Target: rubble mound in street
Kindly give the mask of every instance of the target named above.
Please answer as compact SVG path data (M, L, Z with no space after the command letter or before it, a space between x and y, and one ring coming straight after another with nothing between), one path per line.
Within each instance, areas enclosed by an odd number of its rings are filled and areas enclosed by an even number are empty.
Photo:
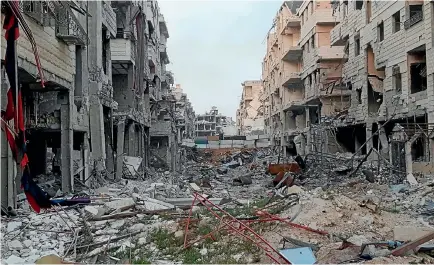
M182 172L170 172L164 169L154 168L147 169L148 177L143 180L124 179L97 189L83 189L79 195L89 198L91 202L83 205L61 206L50 209L40 214L33 213L23 196L19 202L16 216L2 217L2 259L6 264L33 263L46 256L53 255L66 262L95 263L265 263L275 262L264 254L262 246L243 239L240 233L250 230L255 232L255 238L267 243L275 251L279 263L284 262L282 249L303 248L311 249L317 263L346 263L362 261L366 263L402 263L431 261L429 240L434 230L431 226L434 207L432 198L434 182L432 176L418 176L418 186L411 186L405 182L397 183L393 177L388 184L386 175L379 176L375 168L364 162L359 170L354 171L360 160L320 168L317 160L303 158L306 167L295 170L289 163L300 163L288 158L284 159L269 149L231 149L207 151L188 149L189 159L184 165ZM283 171L280 180L273 183L276 178L270 171L270 165ZM374 181L370 181L362 170L376 172ZM231 220L231 226L222 224L222 220ZM234 227L244 227L241 231Z

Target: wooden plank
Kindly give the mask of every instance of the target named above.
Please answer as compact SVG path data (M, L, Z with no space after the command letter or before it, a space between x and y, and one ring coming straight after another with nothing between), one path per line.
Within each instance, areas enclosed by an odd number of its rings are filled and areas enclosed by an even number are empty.
M414 249L426 242L430 241L430 240L434 239L434 232L429 233L429 234L422 236L415 240L406 244L405 244L391 252L391 255L395 256L399 256L403 255L409 251Z

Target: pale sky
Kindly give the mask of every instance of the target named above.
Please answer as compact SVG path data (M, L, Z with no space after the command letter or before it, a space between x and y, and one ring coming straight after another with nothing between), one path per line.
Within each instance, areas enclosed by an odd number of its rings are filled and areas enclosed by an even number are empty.
M213 1L207 0L185 1L159 0L160 9L166 20L170 37L168 41L168 53L171 63L166 67L174 72L175 83L179 83L190 100L196 113L203 113L216 105L220 112L235 119L236 110L241 98L241 83L246 80L261 80L262 61L266 51L265 37L282 2L269 0L265 1Z

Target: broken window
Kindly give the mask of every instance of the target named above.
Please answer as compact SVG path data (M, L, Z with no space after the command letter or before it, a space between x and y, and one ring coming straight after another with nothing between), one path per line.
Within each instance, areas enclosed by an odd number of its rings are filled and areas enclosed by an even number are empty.
M360 89L356 89L357 95L357 100L358 104L362 104L362 88L358 88Z
M399 66L395 66L392 71L393 71L393 85L394 89L398 92L401 92L402 88L402 77L401 75Z
M352 90L352 83L351 82L347 82L346 87L348 90Z
M356 0L356 10L361 10L363 6L363 0Z
M423 91L427 89L427 86L426 63L415 63L410 65L411 85L411 93L415 93Z
M355 56L361 55L360 54L360 37L358 36L356 37L355 38Z
M343 17L344 19L347 15L348 11L348 1L344 0L343 5Z
M74 96L77 97L81 97L82 95L82 75L83 71L82 66L82 50L81 46L74 46L76 47L75 54L75 61L76 59L75 66L75 70L76 68L75 75L75 81Z
M395 13L392 17L393 24L392 25L393 29L392 27L392 32L394 33L400 31L401 26L400 17L400 13L399 11Z
M102 29L102 65L104 73L105 74L107 74L108 55L108 51L110 43L110 38L107 34L107 30L106 29Z
M315 33L312 37L311 43L312 47L313 50L315 47Z
M404 26L406 30L419 22L423 20L423 5L419 4L421 5L409 5L409 15L408 19L404 22Z
M384 40L384 22L381 22L377 27L378 40L380 41L380 42Z

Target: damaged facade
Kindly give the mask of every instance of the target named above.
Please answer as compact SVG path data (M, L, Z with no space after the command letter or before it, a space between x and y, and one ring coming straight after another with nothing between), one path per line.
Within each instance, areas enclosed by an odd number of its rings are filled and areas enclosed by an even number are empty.
M369 154L369 159L386 159L411 175L411 167L415 170L432 170L430 151L433 145L431 141L433 112L432 99L434 91L434 60L433 39L434 9L432 1L315 1L284 2L276 20L276 31L268 36L269 51L264 61L264 87L270 91L264 99L266 103L266 125L275 145L287 146L295 143L299 152L304 153L327 152L325 153L350 152L357 154L366 154L372 147L376 151ZM269 68L278 67L279 63L271 64L268 59L274 50L280 51L285 48L279 45L278 39L293 31L294 45L287 51L281 52L283 61L293 61L294 71L289 72L290 77L277 83L279 72L271 76ZM298 21L298 23L285 22L285 29L279 28L280 22L286 13L291 13L289 21ZM292 6L299 5L296 12L289 12ZM274 91L280 89L285 92L275 92L276 96L272 96ZM285 95L286 91L291 99L286 99ZM280 85L271 86L272 82L284 85ZM399 159L400 155L408 160Z
M22 89L28 154L32 176L48 176L60 183L62 192L70 192L74 190L74 179L91 186L106 179L119 179L126 174L138 174L125 169L125 158L131 157L140 158L142 168L148 166L151 135L150 131L153 100L158 101L168 90L174 77L164 68L168 61L166 48L167 28L156 1L127 2L123 1L81 1L77 2L69 1L19 1L21 11L33 35L39 51L41 65L45 80L45 88L41 87L30 41L24 33L17 41L18 68L19 72L18 81ZM2 186L2 205L15 206L16 193L20 191L20 177L3 132L2 134L2 183L9 183ZM2 111L6 106L7 78L4 71L4 61L2 55ZM1 53L5 54L6 42L2 40ZM163 37L156 37L160 32L160 27ZM2 22L4 17L2 8Z
M261 97L263 93L263 88L261 80L253 80L251 81L246 81L242 84L243 88L242 92L242 96L239 107L237 111L237 115L236 119L238 130L238 135L259 135L264 134L264 108L262 100L261 102Z
M191 103L188 98L186 93L184 93L182 88L180 84L176 84L174 88L172 88L172 94L175 98L176 102L175 115L176 119L177 137L178 143L181 143L183 139L194 139L194 127L195 113Z
M225 116L218 111L217 107L213 106L210 111L204 114L200 114L196 115L195 120L195 137L208 136L215 136L222 135L226 131L229 135L233 134L234 130L236 130L234 123L230 117Z

